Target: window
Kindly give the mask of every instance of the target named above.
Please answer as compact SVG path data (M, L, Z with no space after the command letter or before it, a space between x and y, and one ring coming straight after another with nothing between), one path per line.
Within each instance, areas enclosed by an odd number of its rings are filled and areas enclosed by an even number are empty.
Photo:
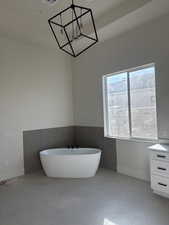
M155 78L155 69L154 65L147 65L149 66L140 67L136 69L127 70L127 71L105 76L103 78L104 104L105 130L105 135L109 137L120 138L152 139L151 140L157 139L157 129L156 106L156 101Z

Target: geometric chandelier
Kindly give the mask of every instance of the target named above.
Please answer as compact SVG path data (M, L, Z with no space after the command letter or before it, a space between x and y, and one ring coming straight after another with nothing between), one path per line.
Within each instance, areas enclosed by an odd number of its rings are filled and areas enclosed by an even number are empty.
M79 55L98 42L98 37L96 29L92 11L90 8L83 7L81 6L75 5L73 0L72 0L72 4L67 8L63 10L49 19L48 22L51 29L53 35L60 49L72 56L75 57L79 56Z

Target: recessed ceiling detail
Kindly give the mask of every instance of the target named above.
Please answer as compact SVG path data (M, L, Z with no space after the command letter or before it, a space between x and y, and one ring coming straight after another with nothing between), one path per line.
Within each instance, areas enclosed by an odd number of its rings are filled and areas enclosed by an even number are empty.
M0 32L2 36L18 40L23 42L41 45L44 46L44 45L50 48L55 49L56 45L52 35L51 34L47 21L49 18L58 13L62 9L66 8L70 0L57 0L51 4L45 0L28 0L30 1L22 0L17 0L13 1L9 0L4 0L6 1L1 1L0 14ZM99 39L99 43L106 40L119 35L125 32L148 22L169 13L169 0L75 0L75 4L77 4L92 9ZM88 25L88 21L84 18L84 24L83 29L85 29L85 34L89 35L92 34L92 31ZM85 41L82 37L76 44L77 48L81 49Z
M43 0L43 2L48 4L51 5L52 5L58 2L58 0Z

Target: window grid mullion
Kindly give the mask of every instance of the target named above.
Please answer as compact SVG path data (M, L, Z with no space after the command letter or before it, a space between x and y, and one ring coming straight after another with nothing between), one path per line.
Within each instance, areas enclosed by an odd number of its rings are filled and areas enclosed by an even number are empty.
M105 119L106 123L105 123L106 125L105 130L107 135L109 133L110 129L109 117L108 102L108 93L107 89L108 91L107 84L107 78L104 79L104 83L105 97L104 95L105 103L105 112L106 116Z
M127 86L128 100L128 107L129 121L129 133L131 139L132 137L132 128L131 113L131 102L130 87L130 76L128 71L127 73Z

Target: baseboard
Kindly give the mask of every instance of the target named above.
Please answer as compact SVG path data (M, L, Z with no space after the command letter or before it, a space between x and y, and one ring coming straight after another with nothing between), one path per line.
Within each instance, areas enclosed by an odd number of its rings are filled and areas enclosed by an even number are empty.
M17 181L19 177L14 177L16 178L12 178L3 180L0 181L0 186L3 185L9 184L13 183ZM22 174L22 176L23 176L23 175Z
M1 185L10 181L13 180L18 179L16 178L20 177L24 175L24 169L21 170L23 171L19 171L12 174L13 173L9 173L5 175L1 174L0 177L0 185Z

